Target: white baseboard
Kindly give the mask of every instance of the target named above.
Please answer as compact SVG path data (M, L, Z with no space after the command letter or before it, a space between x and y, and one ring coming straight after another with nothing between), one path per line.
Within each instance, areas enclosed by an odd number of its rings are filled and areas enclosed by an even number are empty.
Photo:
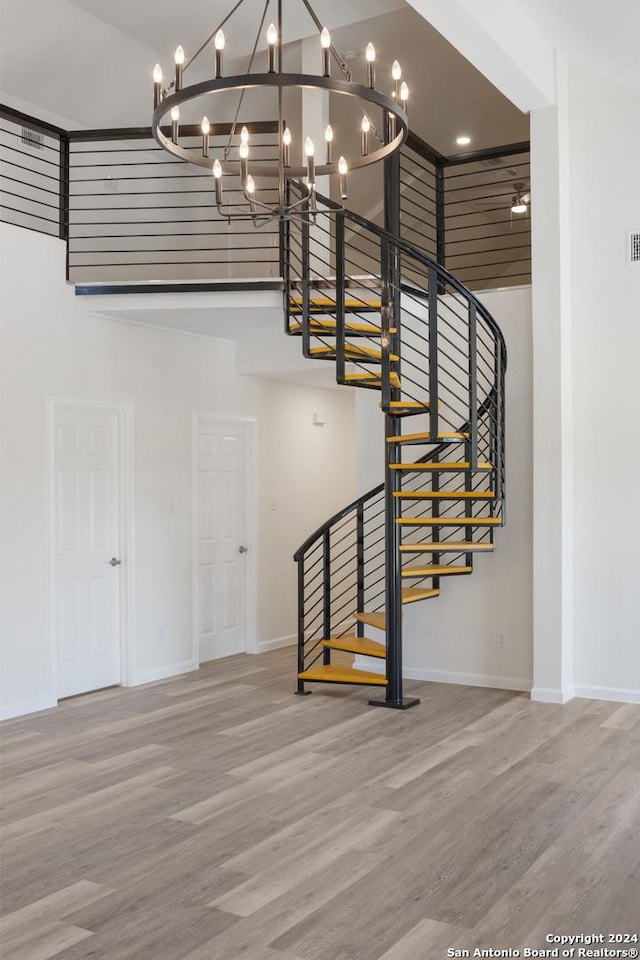
M573 698L575 694L573 687L561 688L545 688L534 686L531 690L531 700L539 702L559 704L564 704Z
M608 687L598 687L590 685L578 685L573 688L573 693L575 697L627 703L640 703L640 690Z
M0 710L0 719L6 720L25 715L51 709L57 706L57 699L50 695L26 701L4 704Z
M157 668L150 670L137 672L134 676L129 686L137 686L160 680L166 679L195 671L199 669L199 665L193 661L186 661L181 663L173 664Z
M493 688L527 692L531 691L531 681L526 679L492 675L469 673L461 673L441 670L406 667L403 671L403 679ZM355 660L353 666L358 669L381 674L385 672L385 666L384 661L358 656Z
M297 635L290 635L266 641L262 641L258 643L258 653L264 653L269 651L286 647L297 644Z

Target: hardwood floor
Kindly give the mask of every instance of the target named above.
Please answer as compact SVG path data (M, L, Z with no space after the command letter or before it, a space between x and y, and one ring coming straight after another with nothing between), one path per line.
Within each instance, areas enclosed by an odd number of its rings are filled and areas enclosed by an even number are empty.
M115 689L68 701L57 709L3 724L2 821L3 960L346 960L438 960L448 949L547 947L546 933L635 933L640 925L640 706L576 700L563 707L536 703L511 692L426 683L408 683L408 693L422 697L422 705L405 713L368 708L368 689L316 687L311 698L292 697L296 664L290 648L256 657L237 657L205 666L200 672L133 690Z

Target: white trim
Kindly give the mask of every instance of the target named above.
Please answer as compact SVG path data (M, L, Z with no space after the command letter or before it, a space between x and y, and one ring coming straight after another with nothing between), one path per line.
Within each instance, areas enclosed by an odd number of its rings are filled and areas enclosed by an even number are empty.
M273 650L288 647L297 644L297 635L290 635L265 641L260 641L258 644L257 653L264 653Z
M245 480L246 538L250 548L246 558L245 623L245 653L250 654L259 653L258 636L258 611L257 607L258 585L258 483L257 450L257 420L253 416L213 413L194 409L192 413L192 660L199 666L199 653L197 612L199 608L198 585L197 449L198 427L200 420L208 420L220 423L245 424Z
M46 646L52 697L57 704L58 683L57 660L55 645L55 538L55 453L54 432L56 408L67 406L111 412L116 415L118 427L118 468L119 528L120 552L124 562L120 568L120 682L122 686L131 686L135 670L135 625L134 602L135 593L134 516L134 478L133 405L128 403L48 396L46 402L47 454L46 458L48 554L49 560L48 587L48 618Z
M591 685L576 685L573 689L573 693L575 697L627 703L640 703L640 690L608 687L598 687Z
M3 705L0 711L0 720L7 720L28 714L50 709L57 707L57 700L54 696L49 695L31 700L11 703L7 705Z
M173 664L144 671L141 671L134 676L129 686L138 686L153 682L170 678L199 670L199 663L191 661L184 661L184 662Z
M403 678L407 680L413 680L510 690L522 692L529 692L531 688L531 681L526 679L493 675L470 673L461 673L443 670L415 668L408 667L403 670ZM353 668L381 674L385 673L385 662L380 659L357 656L353 664Z
M570 687L561 689L559 688L546 688L535 686L531 690L531 700L539 702L563 704L572 699L574 695L574 690Z

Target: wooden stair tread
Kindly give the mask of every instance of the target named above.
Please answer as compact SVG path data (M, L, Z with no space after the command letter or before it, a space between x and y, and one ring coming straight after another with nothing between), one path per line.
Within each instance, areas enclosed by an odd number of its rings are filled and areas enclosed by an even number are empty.
M350 684L386 686L386 679L385 675L359 670L354 670L351 666L332 664L326 665L315 666L298 674L298 678L305 681L311 681Z
M395 410L407 409L408 410L427 410L431 407L429 402L411 401L391 401L389 405L390 409ZM383 407L381 403L379 407Z
M402 525L406 525L455 526L497 526L502 524L501 518L497 517L450 518L446 517L432 518L409 518L403 517L396 519L395 523Z
M438 462L396 463L389 465L391 469L411 472L426 471L454 471L470 470L471 466L469 462L444 462ZM476 470L481 471L493 470L492 464L487 462L478 462Z
M367 301L363 301L357 298L345 298L345 309L352 311L370 311L380 312L382 308L382 302L380 299ZM309 307L310 313L323 311L327 310L334 313L337 309L336 299L328 298L311 298L309 302ZM302 312L303 306L303 297L295 297L290 299L289 312L294 315Z
M441 499L446 500L469 499L480 499L487 500L495 498L495 493L491 491L455 491L451 492L447 491L397 491L392 494L396 497L406 499Z
M356 344L345 344L345 358L358 360L361 359L371 359L380 362L382 359L382 352L379 348L363 346ZM312 357L319 356L337 358L337 346L333 345L325 345L311 348L310 353ZM396 361L400 358L396 355L390 355L389 360Z
M337 638L332 638L322 641L323 646L329 648L378 658L385 659L386 655L386 650L385 645L364 637L348 636Z
M420 433L392 436L387 438L387 442L393 442L402 443L420 441L430 441L431 437L431 432ZM443 432L437 434L437 440L452 439L464 440L469 439L470 433L452 432Z
M345 329L347 332L362 333L374 336L381 336L381 328L370 323L345 320ZM335 332L337 328L337 320L330 318L314 318L309 321L310 332L319 331L325 333ZM289 333L297 333L302 331L302 322L295 322L289 328ZM395 328L388 332L395 333Z
M386 615L384 611L379 612L367 612L357 613L354 615L356 620L367 625L384 631L386 624Z
M402 577L414 577L423 576L427 577L434 576L442 576L471 573L473 569L471 566L462 566L431 564L423 564L425 565L410 566L404 567L401 572Z
M346 384L355 383L363 383L382 387L382 377L380 373L371 372L347 373L345 377ZM397 373L393 372L389 374L389 380L392 387L400 388L400 380Z
M439 588L423 588L418 587L414 588L404 588L402 591L402 604L415 602L424 599L428 599L434 597L439 596L441 592Z
M404 543L400 546L400 552L409 553L420 553L463 552L467 553L476 552L490 552L494 550L494 544L483 542L482 543L470 541L445 541L443 542L415 543L416 544Z
M420 600L433 598L439 596L441 592L439 588L427 588L416 587L414 588L402 588L402 604L414 602ZM386 613L384 610L371 612L356 612L354 616L356 620L381 630L386 629Z

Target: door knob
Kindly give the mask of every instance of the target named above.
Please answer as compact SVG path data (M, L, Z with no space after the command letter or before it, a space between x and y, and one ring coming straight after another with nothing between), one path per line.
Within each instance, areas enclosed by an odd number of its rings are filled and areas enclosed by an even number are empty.
M241 554L248 552L248 548L245 546L240 546L238 552Z
M121 565L122 561L114 557L112 557L107 563L113 567L117 567L117 566Z

